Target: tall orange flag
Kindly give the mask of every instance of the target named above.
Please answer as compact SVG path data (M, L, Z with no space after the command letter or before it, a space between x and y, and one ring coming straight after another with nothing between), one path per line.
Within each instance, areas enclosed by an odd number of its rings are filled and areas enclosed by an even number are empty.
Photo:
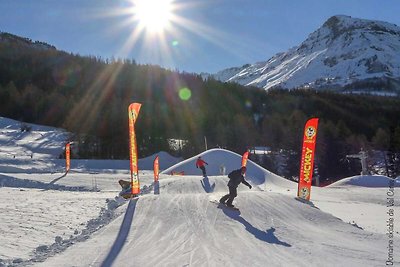
M304 129L302 153L300 165L300 173L298 187L298 197L303 198L301 199L309 200L310 198L312 179L314 163L315 148L316 142L318 123L318 118L312 118L307 121Z
M131 193L136 195L140 193L140 186L138 174L138 160L137 145L135 131L135 123L140 111L141 105L140 103L133 103L128 106L129 123L129 137L130 143L129 141L130 149L130 162L131 182L131 186L132 190Z
M246 167L249 153L247 150L242 156L242 162L241 166L244 167Z
M65 151L66 167L66 173L68 173L70 169L70 143L67 143L65 146Z
M155 183L158 182L159 176L159 156L156 156L156 157L153 164L154 174L154 181Z

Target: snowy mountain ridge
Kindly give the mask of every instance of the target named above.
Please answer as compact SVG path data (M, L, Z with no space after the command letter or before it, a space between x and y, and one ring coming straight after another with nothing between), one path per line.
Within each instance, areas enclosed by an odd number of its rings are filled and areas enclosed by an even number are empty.
M309 35L307 39L297 46L292 48L285 52L276 54L269 60L253 64L247 64L238 68L231 68L217 72L213 77L224 82L236 82L243 85L260 87L267 90L278 86L286 89L299 88L334 89L351 89L360 90L365 89L382 91L382 87L393 94L400 94L400 28L396 25L385 22L353 18L349 16L338 15L330 18L318 29Z

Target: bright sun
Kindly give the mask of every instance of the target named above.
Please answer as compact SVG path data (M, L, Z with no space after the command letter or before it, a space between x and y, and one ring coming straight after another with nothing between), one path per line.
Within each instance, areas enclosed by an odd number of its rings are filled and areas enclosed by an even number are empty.
M118 57L126 58L135 54L136 60L143 61L166 66L175 66L175 60L180 60L186 56L192 45L196 47L192 42L187 33L193 34L222 47L220 39L224 34L198 22L186 16L192 12L185 12L189 10L195 11L197 7L203 8L204 2L209 3L214 1L203 1L199 0L191 1L169 0L125 0L121 1L114 1L116 6L106 11L102 16L107 17L119 17L118 22L113 29L112 35L117 34L114 30L123 33L126 40L118 51ZM229 49L229 47L224 47L224 49Z
M151 33L159 33L165 30L168 26L171 20L172 14L172 4L173 0L135 0L133 9L135 19L139 21L139 25L146 30Z

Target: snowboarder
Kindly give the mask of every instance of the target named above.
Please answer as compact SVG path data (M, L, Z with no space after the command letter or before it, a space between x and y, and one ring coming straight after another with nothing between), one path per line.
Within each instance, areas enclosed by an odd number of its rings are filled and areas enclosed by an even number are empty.
M200 168L202 170L203 176L204 177L206 177L206 172L205 165L208 165L208 163L201 159L203 158L199 157L198 158L196 162L196 168Z
M244 176L243 176L246 171L246 167L244 166L239 169L233 171L228 174L229 179L230 179L228 183L229 190L229 194L226 195L221 198L219 202L222 204L224 204L229 207L233 208L234 206L232 203L234 199L237 195L237 188L240 183L247 185L251 190L252 186L244 179Z
M136 197L136 195L132 195L131 192L131 182L122 180L119 180L118 182L120 185L122 189L119 195L125 199L131 198L132 197Z
M119 180L118 182L122 188L123 190L131 188L130 187L131 183L129 181Z

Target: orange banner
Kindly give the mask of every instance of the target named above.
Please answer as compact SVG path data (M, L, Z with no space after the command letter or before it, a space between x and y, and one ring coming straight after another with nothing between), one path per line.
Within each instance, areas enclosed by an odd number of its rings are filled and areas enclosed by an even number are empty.
M66 173L68 173L70 169L70 143L67 143L65 146L65 151L66 167Z
M138 174L138 160L137 145L135 133L135 125L137 117L138 117L141 106L141 104L139 103L133 103L128 106L129 124L130 156L130 160L131 182L131 189L132 189L131 193L136 195L140 193L140 186Z
M242 162L241 166L244 167L246 167L249 153L247 150L242 156Z
M158 182L159 176L159 156L156 156L156 157L153 164L154 174L154 181L155 183Z
M300 165L300 173L298 185L298 197L308 200L310 199L313 171L316 140L318 124L318 118L312 118L307 121L305 125L301 160Z

